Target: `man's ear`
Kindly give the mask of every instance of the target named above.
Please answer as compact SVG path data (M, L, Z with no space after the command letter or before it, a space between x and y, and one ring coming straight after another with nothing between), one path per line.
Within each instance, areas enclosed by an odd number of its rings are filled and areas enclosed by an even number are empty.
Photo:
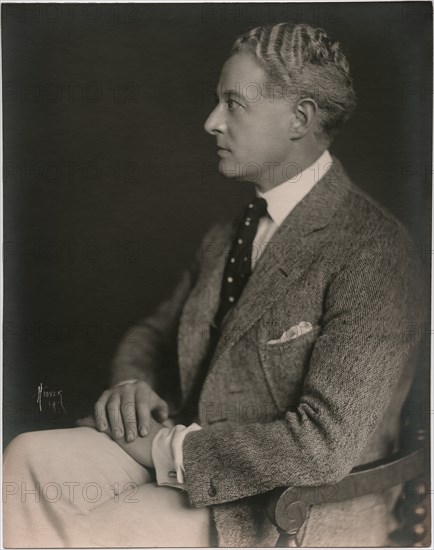
M297 103L294 107L291 134L292 139L298 139L306 135L311 129L315 122L318 109L316 102L310 98L304 98Z

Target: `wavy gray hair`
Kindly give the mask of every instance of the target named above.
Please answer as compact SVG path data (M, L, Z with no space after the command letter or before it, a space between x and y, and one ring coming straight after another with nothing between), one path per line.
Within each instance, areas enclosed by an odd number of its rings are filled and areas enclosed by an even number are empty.
M238 53L250 53L277 86L272 89L280 95L290 95L294 99L312 98L318 106L316 133L325 133L330 141L334 138L339 128L350 116L356 106L356 97L347 59L338 42L331 40L323 29L314 28L306 24L293 24L285 22L274 25L268 25L255 28L238 37L231 50L231 55Z

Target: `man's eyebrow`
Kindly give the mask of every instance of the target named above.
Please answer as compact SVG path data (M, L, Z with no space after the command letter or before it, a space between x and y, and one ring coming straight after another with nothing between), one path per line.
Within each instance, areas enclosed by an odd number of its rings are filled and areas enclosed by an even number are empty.
M245 99L243 95L239 93L240 92L234 89L230 89L228 90L223 90L223 91L222 95L225 97L230 96L234 96L238 98L243 100ZM217 100L219 96L217 90L214 94L214 95Z

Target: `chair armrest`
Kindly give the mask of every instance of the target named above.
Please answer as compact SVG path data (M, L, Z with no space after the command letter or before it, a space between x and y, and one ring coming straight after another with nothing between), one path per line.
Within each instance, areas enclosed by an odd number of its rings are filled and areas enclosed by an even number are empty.
M278 488L271 492L267 508L267 514L271 522L278 528L279 532L291 535L296 534L306 519L308 506L326 503L335 503L373 493L377 493L394 486L416 478L424 472L424 449L422 448L407 455L396 453L390 458L354 468L349 474L336 483L318 486L310 486L282 488Z

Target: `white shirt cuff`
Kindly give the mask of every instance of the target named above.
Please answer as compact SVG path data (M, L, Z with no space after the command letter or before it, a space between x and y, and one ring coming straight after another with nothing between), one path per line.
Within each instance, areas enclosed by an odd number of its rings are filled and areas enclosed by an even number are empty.
M182 489L184 488L184 478L183 453L182 446L185 437L188 433L202 429L198 424L194 423L188 427L179 424L171 428L166 427L161 429L154 438L152 445L152 456L156 472L157 484L170 486Z

